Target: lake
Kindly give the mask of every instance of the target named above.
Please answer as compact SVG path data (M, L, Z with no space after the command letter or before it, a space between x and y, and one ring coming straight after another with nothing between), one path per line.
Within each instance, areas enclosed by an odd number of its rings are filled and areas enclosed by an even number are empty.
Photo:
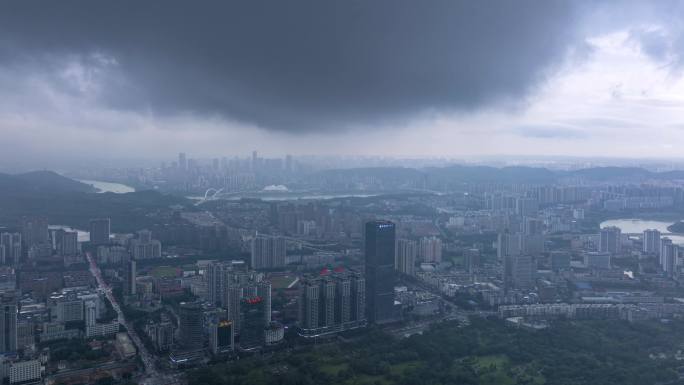
M135 192L135 188L123 184L117 183L100 181L88 180L78 180L81 182L92 186L98 189L98 193L112 192L113 193L126 193Z
M667 227L676 222L677 221L668 221L648 220L632 218L627 219L616 219L604 221L600 225L601 228L609 226L614 226L620 228L623 233L641 233L647 229L655 229L660 231L665 236L669 238L676 244L684 246L684 235L671 235Z

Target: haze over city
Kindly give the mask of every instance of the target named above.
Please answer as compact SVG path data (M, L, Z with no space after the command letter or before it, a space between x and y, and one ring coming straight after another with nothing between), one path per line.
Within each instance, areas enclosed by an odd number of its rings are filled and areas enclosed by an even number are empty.
M156 1L0 0L0 384L22 385L684 385L684 54L684 1L428 0Z

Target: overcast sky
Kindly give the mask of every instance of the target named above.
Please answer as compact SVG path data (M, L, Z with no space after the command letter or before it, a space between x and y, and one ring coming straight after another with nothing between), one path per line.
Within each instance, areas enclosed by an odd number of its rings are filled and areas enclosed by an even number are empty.
M684 156L684 7L681 2L500 1L259 1L140 2L136 1L24 1L0 2L0 162L29 160L49 166L57 158L171 158L180 150L196 156L244 155L254 149L267 154L350 154L406 156L553 155L680 158Z

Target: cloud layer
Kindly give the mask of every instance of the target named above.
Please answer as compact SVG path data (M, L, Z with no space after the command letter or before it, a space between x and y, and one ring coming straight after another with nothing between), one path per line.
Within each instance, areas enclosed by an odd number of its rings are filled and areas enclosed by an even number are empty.
M93 1L29 2L4 2L0 8L0 62L23 66L28 61L54 72L53 63L77 58L82 71L102 71L91 89L77 79L67 77L61 86L91 95L106 106L120 110L147 111L162 115L184 113L216 115L257 125L270 130L299 131L335 130L360 123L374 123L403 119L425 111L468 111L501 103L518 103L539 81L554 73L577 38L574 34L577 12L568 1L475 2L440 0L418 3L409 0L377 1L205 1L193 4L186 2Z

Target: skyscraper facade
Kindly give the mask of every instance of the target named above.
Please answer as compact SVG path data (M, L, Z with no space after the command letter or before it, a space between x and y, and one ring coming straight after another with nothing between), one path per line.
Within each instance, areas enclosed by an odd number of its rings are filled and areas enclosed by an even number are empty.
M94 245L102 245L110 243L110 235L111 231L110 226L110 218L100 218L98 219L94 219L90 221L90 243Z
M643 243L642 251L648 254L659 255L660 251L660 244L661 234L659 230L653 229L645 229L643 233L642 239Z
M17 300L13 292L5 292L0 299L0 353L16 351L17 347L17 314L18 316Z
M370 323L385 323L393 320L394 290L394 266L396 235L395 223L377 220L368 222L365 226L365 282L367 318Z
M6 265L17 266L21 259L22 249L22 238L20 233L0 233L0 263Z
M404 274L411 275L415 275L415 265L417 253L417 245L415 241L403 239L399 239L397 242L396 258L395 263L395 269L400 272Z
M179 315L179 344L182 349L187 350L197 350L203 348L203 314L201 305L197 302L185 302L180 304Z
M286 247L286 241L283 237L261 235L257 235L252 241L251 250L251 267L254 269L275 268L284 267L285 265Z
M621 250L621 230L617 227L612 226L610 227L605 227L600 230L599 239L599 252L619 253Z
M442 257L442 242L439 238L432 236L434 237L425 237L420 239L418 248L418 252L420 257L423 262L434 263L441 263Z
M26 217L22 219L22 231L21 238L26 249L40 245L48 244L48 220L43 217Z

